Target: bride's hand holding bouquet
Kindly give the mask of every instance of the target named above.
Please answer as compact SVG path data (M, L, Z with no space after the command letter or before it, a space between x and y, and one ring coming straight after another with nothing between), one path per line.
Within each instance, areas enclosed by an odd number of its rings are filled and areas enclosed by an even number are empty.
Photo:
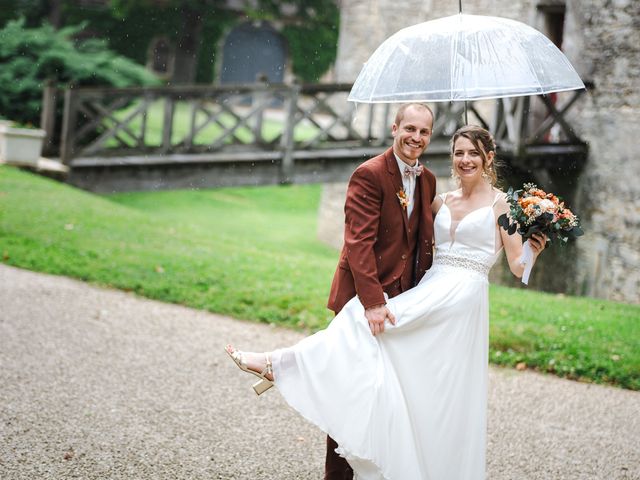
M553 193L548 193L539 188L535 184L527 183L519 190L507 189L506 198L510 209L509 214L503 214L498 219L498 224L510 234L518 233L526 240L523 246L523 253L519 263L526 265L522 280L527 285L533 262L533 252L528 240L535 234L545 235L550 243L558 242L564 243L583 234L578 217Z

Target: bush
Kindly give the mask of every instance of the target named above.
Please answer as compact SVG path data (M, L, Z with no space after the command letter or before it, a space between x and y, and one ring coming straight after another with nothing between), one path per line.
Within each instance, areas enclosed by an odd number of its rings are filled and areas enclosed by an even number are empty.
M0 115L22 123L39 124L42 94L45 83L50 80L57 86L105 86L122 87L134 85L151 85L158 82L157 78L142 66L108 49L105 41L93 39L75 42L74 38L84 29L84 25L71 26L58 30L46 24L38 28L26 28L24 19L9 22L0 31L0 100Z

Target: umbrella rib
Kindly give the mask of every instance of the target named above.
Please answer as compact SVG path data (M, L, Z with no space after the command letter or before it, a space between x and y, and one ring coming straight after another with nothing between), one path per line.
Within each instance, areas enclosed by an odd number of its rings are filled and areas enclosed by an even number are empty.
M372 101L373 93L377 90L378 84L382 80L382 75L378 75L373 88L369 97L369 101ZM384 64L380 69L381 73L387 70L387 69L391 70L391 68L387 66L390 62L394 55L389 55ZM398 46L394 46L394 51L398 51ZM403 100L402 103L406 103L406 100ZM404 68L399 69L402 71ZM394 36L398 34L396 33ZM392 36L390 39L394 37ZM406 57L405 62L406 64Z
M378 84L382 78L382 74L379 74L376 80L374 85L369 94L369 101L373 101L373 93L377 91ZM389 61L389 59L388 58L385 62L385 68L382 68L381 71L384 71ZM366 65L365 63L365 67L366 69Z
M349 100L366 103L388 103L414 101L435 102L450 102L546 94L553 92L585 88L567 58L541 33L526 24L504 18L459 14L429 21L400 30L383 42L365 64L352 89Z
M525 60L529 65L530 69L534 76L540 90L540 92L544 94L542 84L539 77L538 78L538 73L535 69L528 56L525 56ZM523 47L523 43L521 39L520 35L518 35L518 44Z
M451 46L450 63L451 61L450 68L450 86L449 93L450 101L453 101L453 96L454 98L453 91L455 66L456 64L455 60L457 49L460 32L459 29L455 35L452 42ZM459 20L462 21L461 12L459 15Z

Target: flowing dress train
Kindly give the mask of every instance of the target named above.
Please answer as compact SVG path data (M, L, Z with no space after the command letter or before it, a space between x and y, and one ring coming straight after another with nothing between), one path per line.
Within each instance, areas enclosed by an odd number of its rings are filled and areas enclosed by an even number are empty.
M452 229L451 213L444 201L434 221L435 249L433 265L417 286L388 301L387 306L396 316L396 326L386 325L384 333L375 337L371 334L362 306L357 297L348 302L326 329L306 338L294 346L274 352L272 358L276 385L290 406L337 441L339 453L345 457L360 480L479 480L485 477L486 426L488 355L488 273L496 258L496 219L491 204L470 212Z

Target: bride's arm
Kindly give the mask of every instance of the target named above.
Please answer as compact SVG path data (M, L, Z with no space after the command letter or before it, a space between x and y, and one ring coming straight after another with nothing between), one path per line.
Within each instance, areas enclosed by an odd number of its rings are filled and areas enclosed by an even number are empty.
M440 195L435 195L434 199L431 205L432 213L434 217L437 213L441 207L443 203L443 201Z
M499 226L497 226L511 272L518 278L522 278L525 269L525 265L519 262L523 249L522 236L516 233L510 235L506 230ZM534 264L541 251L545 248L546 240L545 235L534 234L529 240L534 256L533 262ZM503 214L509 215L509 207L505 198L501 197L496 203L495 208L496 218Z

